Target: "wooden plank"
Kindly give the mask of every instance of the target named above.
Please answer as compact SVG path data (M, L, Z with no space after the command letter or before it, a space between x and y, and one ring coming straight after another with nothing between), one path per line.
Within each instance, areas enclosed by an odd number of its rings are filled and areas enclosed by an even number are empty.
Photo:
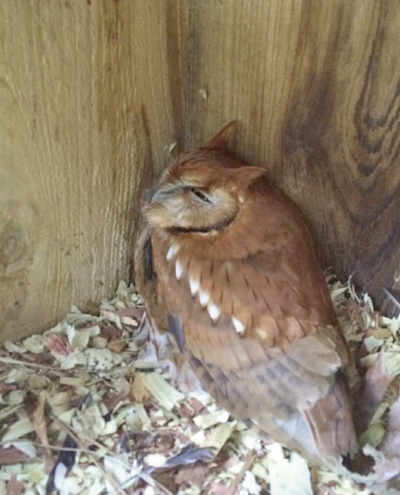
M232 118L240 120L235 148L249 162L267 167L270 176L298 202L312 227L323 266L331 265L343 279L353 274L359 288L370 291L379 303L384 287L400 294L400 239L399 92L400 68L397 57L400 34L400 7L396 1L358 0L85 0L3 0L0 4L0 164L0 340L44 330L61 318L72 302L84 307L90 299L96 301L111 292L119 280L128 277L142 191L169 161L168 146L177 140L180 149L201 143Z
M114 290L119 280L128 278L141 192L168 161L168 145L182 135L186 53L181 41L187 22L183 3L163 0L130 1L20 0L3 0L0 5L1 32L0 97L0 339L15 338L48 328L69 310L71 302L84 307L90 299L97 301Z
M187 104L187 143L200 143L229 120L238 119L240 124L235 147L248 162L266 167L270 176L298 203L308 219L316 240L321 261L324 266L332 265L335 272L344 279L352 275L359 289L371 292L378 303L382 301L384 287L400 297L400 65L398 61L398 44L400 37L400 5L393 1L383 2L372 0L268 0L219 0L201 1L191 0L189 14L190 38L190 71ZM395 309L388 305L384 309Z

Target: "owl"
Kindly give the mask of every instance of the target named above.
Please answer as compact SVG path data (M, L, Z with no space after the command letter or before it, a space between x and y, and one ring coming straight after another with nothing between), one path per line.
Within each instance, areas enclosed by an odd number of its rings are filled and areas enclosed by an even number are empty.
M229 137L234 126L230 124L204 146L184 153L166 170L151 197L143 206L144 226L136 252L136 282L145 300L151 320L158 333L171 336L177 350L190 365L206 390L233 416L256 425L273 439L305 456L310 462L340 470L343 459L352 457L358 451L347 381L351 358L331 302L329 292L317 260L311 236L301 213L294 203L269 180L264 169L246 164L228 150Z

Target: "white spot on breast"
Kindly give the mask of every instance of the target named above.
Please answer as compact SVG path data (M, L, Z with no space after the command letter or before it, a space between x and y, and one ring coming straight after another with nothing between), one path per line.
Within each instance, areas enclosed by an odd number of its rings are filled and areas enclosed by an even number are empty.
M244 333L245 329L245 327L241 321L234 317L232 317L232 322L237 332L240 334Z
M274 343L274 337L268 333L265 329L261 328L256 328L255 331L256 335L266 342L267 345L273 345Z
M178 252L179 250L179 246L177 245L171 245L167 253L166 258L167 260L171 260Z
M197 280L192 279L189 275L189 280L191 295L194 296L197 294L200 288L200 282Z
M176 260L175 269L175 274L178 281L181 279L183 271L183 268L181 262L178 260Z
M266 340L268 336L267 332L264 329L260 328L256 328L255 332L261 339Z
M200 287L199 292L199 297L200 303L203 308L209 303L210 299L210 295L207 291L203 291Z
M215 322L217 321L221 313L221 311L219 308L219 307L212 303L209 303L207 309L209 314L212 320Z

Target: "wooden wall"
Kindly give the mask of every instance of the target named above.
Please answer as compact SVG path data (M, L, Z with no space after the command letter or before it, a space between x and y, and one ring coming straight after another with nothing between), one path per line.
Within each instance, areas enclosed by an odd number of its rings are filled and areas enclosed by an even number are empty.
M0 338L10 338L46 329L64 315L72 302L82 307L112 292L120 279L128 279L141 192L169 161L169 145L177 141L179 149L199 144L232 118L240 121L234 148L253 164L265 166L271 177L300 204L314 232L322 264L332 266L343 279L352 274L359 288L370 291L379 303L383 300L383 287L400 295L400 4L392 0L85 0L2 0L0 10Z

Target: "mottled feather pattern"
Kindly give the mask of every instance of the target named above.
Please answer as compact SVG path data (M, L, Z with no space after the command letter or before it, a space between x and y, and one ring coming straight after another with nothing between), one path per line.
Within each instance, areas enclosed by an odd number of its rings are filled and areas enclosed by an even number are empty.
M171 332L180 351L186 358L206 389L234 416L252 422L284 445L299 451L313 462L338 467L343 457L354 454L357 449L349 396L346 385L346 371L351 364L348 350L334 312L327 287L317 261L310 233L299 210L289 198L269 181L263 169L246 165L225 149L231 129L229 125L205 147L183 154L164 174L151 200L144 205L147 232L151 239L154 283L144 279L145 270L138 268L137 282L156 326ZM138 243L138 252L143 251L146 243Z

